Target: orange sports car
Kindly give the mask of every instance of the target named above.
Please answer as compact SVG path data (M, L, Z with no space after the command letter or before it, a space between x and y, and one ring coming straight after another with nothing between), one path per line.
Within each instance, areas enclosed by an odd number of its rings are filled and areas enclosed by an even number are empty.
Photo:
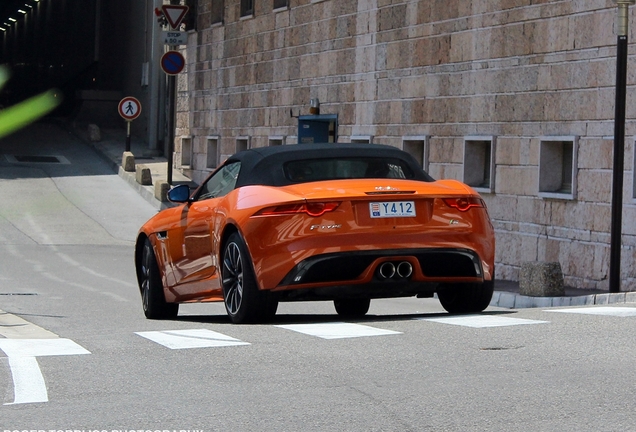
M222 301L233 323L261 322L272 319L280 301L330 300L334 302L336 312L343 317L361 317L367 313L371 299L410 296L431 297L436 293L443 307L451 313L482 312L489 304L493 293L495 238L485 203L472 188L456 180L433 180L408 153L390 146L358 144L301 144L251 149L232 156L210 175L193 194L186 185L175 186L168 194L170 200L178 205L160 212L143 225L136 241L135 256L136 272L146 318L161 319L176 317L180 303Z

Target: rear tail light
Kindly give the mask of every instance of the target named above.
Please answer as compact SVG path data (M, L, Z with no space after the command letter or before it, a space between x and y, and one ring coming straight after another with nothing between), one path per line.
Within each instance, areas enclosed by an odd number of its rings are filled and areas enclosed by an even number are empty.
M451 207L463 212L467 211L471 208L476 207L485 207L485 203L481 198L473 197L462 197L460 198L444 198L443 200L447 206Z
M290 204L268 207L257 212L254 216L265 216L284 215L304 213L310 216L315 217L321 216L326 213L336 210L340 203L338 202L309 202L311 203Z

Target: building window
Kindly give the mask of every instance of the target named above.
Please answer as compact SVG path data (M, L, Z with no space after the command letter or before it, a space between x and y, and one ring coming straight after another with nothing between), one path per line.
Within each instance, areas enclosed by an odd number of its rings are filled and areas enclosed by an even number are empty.
M480 136L474 137L465 137L464 143L463 182L481 192L493 193L495 188L495 138L491 136L486 137Z
M216 24L223 23L224 19L225 7L225 0L211 0L211 24Z
M351 136L350 142L353 143L369 144L373 142L373 136Z
M236 141L236 153L241 152L239 151L244 151L250 148L250 138L248 137L238 137Z
M240 0L240 15L241 17L250 16L254 15L254 0Z
M190 167L192 163L192 137L186 138L181 138L181 167Z
M287 9L289 5L289 0L273 0L273 8L274 10L281 9Z
M546 198L575 199L576 195L578 137L543 137L540 143L539 168L539 196Z
M277 146L284 145L285 143L285 137L283 136L271 136L270 138L269 136L268 145L271 146Z
M219 142L219 137L207 137L206 160L206 169L213 169L218 166Z
M402 144L403 150L413 156L424 170L428 171L429 143L428 136L413 136L411 137L404 137Z

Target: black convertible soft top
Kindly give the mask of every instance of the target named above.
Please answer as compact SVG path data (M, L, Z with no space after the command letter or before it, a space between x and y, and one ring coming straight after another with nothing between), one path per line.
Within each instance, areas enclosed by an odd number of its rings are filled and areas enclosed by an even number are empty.
M323 143L314 143L254 148L237 153L226 160L223 165L239 161L241 162L241 168L235 187L240 187L250 185L261 185L282 186L295 183L285 173L284 167L288 162L299 161L334 159L342 160L359 158L385 160L398 160L412 172L412 179L429 182L433 180L420 166L410 154L395 147L377 144Z

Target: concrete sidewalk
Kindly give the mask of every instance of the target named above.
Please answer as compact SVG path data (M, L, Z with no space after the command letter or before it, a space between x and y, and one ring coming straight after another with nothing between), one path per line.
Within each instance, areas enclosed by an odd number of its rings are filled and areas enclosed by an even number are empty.
M126 143L125 129L114 129L100 130L100 141L92 140L89 131L85 126L73 130L76 135L96 149L99 154L112 166L113 170L123 178L145 199L159 210L173 206L171 203L162 201L156 198L155 185L160 182L166 182L168 162L166 157L153 155L143 142L131 137L131 151L135 158L136 165L142 165L150 169L153 184L145 186L137 182L136 172L125 171L122 167L122 158ZM509 281L497 280L495 284L496 291L490 304L492 306L510 309L560 307L590 305L602 305L622 303L636 303L636 292L609 293L604 291L575 289L566 287L565 296L553 297L532 297L519 294L519 283L515 281ZM177 169L173 169L173 184L189 184L191 188L197 186Z
M167 183L168 171L168 159L147 148L146 144L131 135L130 151L134 155L135 167L147 167L150 171L152 184L148 185L143 185L137 182L137 171L126 171L122 166L124 152L126 148L126 133L124 129L99 129L98 137L92 136L87 126L73 127L73 133L93 147L112 168L116 172L124 179L146 200L159 210L174 206L169 202L158 198L154 187L159 183ZM192 188L198 186L177 169L173 169L172 176L172 185L187 184Z

